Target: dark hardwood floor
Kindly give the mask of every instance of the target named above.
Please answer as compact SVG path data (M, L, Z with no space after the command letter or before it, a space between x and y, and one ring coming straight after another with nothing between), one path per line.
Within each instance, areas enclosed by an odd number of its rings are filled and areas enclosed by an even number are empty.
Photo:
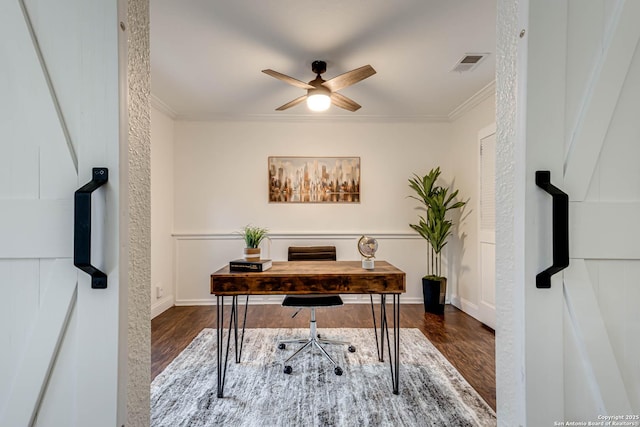
M425 313L422 305L410 304L401 304L401 328L418 328L450 362L477 391L495 411L496 406L495 375L495 336L493 331L465 313L450 305L446 306L444 315ZM194 338L204 328L216 328L215 306L184 306L171 308L152 320L151 353L152 362L151 377L155 378ZM247 328L270 328L285 327L289 328L308 327L308 314L302 312L294 318L290 318L294 310L276 305L250 305L247 320ZM317 309L318 327L336 328L341 327L372 327L371 308L369 304L348 304L339 308ZM376 306L376 315L380 310Z

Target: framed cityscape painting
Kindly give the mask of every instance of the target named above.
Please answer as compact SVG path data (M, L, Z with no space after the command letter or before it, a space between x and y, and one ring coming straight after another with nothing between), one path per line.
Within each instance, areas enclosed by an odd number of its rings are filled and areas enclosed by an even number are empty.
M269 202L282 203L360 203L360 157L268 157L269 191Z

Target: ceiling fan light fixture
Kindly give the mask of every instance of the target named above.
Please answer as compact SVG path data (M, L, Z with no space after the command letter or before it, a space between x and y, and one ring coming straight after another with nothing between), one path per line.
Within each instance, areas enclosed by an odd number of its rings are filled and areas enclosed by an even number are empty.
M314 93L307 96L307 107L312 111L327 111L331 103L331 98L325 93L321 92L319 93Z
M307 105L309 109L316 112L320 112L325 111L330 107L331 101L330 97L325 94L315 94L307 97Z
M307 105L310 110L316 112L320 112L325 111L329 108L331 103L330 92L329 90L323 87L308 90L307 99Z

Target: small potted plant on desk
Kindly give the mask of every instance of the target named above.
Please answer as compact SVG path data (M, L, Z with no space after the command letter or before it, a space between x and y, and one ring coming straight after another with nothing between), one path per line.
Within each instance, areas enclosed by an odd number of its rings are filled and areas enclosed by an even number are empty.
M427 252L427 275L423 277L422 281L425 311L440 314L444 312L447 279L441 275L441 251L447 243L447 239L451 233L452 220L446 218L447 211L463 207L466 202L459 201L453 202L458 194L458 189L449 194L449 189L434 184L441 172L439 167L433 169L425 176L421 177L416 174L409 181L410 188L418 195L409 197L416 199L422 204L421 209L425 210L425 216L419 216L419 224L410 224L411 228L418 232L429 244L430 248Z
M261 242L268 234L268 229L249 225L246 225L240 233L245 241L244 256L245 260L250 261L259 261L261 257L261 251L259 247Z

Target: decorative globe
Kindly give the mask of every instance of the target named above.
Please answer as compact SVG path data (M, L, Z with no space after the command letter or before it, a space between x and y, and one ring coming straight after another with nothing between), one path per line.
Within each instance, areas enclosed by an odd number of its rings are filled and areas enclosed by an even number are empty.
M363 259L362 264L363 268L368 269L374 269L374 261L373 259L378 248L377 240L371 237L362 235L358 242L358 249L360 253L365 259Z

